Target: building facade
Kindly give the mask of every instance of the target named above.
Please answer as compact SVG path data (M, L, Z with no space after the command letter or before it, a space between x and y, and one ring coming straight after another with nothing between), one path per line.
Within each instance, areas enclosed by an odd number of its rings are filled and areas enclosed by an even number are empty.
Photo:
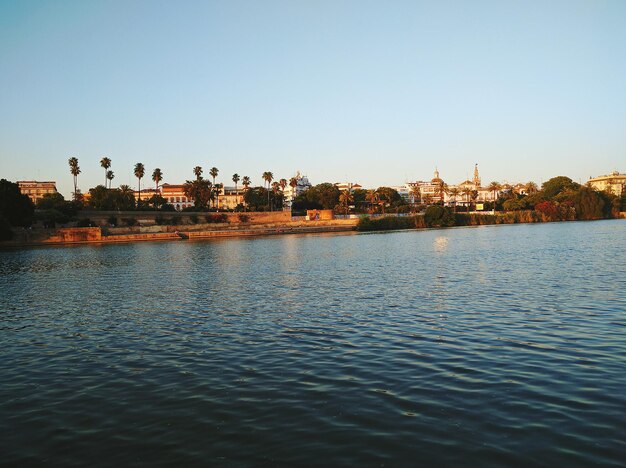
M592 188L599 191L605 191L613 194L619 196L626 192L626 174L621 174L616 171L610 174L596 177L594 178L590 178L587 184Z
M56 183L52 181L17 181L19 188L21 193L26 195L35 203L45 195L50 194L57 193Z
M180 184L168 184L166 183L161 185L161 196L170 204L174 206L177 211L193 206L194 206L194 202L193 198L187 196L184 192L184 185Z
M283 191L284 197L285 209L291 209L292 201L298 196L310 188L311 188L311 184L308 179L306 175L303 175L298 171L294 177L296 184L295 186L287 185Z

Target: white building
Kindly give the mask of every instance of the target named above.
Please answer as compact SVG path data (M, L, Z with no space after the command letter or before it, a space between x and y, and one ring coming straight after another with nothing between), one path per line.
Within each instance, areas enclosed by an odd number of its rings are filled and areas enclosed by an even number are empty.
M294 199L302 193L309 189L311 185L306 175L301 175L299 171L298 171L295 176L290 179L288 184L285 188L283 192L284 196L284 201L286 209L290 209L292 203ZM295 182L294 186L291 185L291 181Z
M596 177L594 178L590 178L587 184L592 188L599 191L606 191L618 196L621 196L626 190L626 174L621 174L616 171L610 174Z

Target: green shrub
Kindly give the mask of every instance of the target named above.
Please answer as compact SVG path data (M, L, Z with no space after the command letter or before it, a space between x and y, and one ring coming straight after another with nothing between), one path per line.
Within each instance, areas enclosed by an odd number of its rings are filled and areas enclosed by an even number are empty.
M121 219L125 226L132 227L132 226L136 226L138 223L138 221L134 218L123 218Z
M167 222L168 224L173 226L180 225L181 223L181 217L177 215L175 215L170 218L169 218Z
M95 223L91 220L87 218L77 220L76 227L91 227L96 226L96 223Z
M239 213L238 218L241 223L248 223L250 220L250 216L246 214L240 214Z
M159 214L155 216L155 224L158 225L162 225L166 224L166 221L164 216L160 214Z
M357 231L374 231L397 230L421 228L425 227L423 216L413 216L401 217L389 216L380 218L372 219L368 216L361 216L357 224Z
M199 219L197 214L193 214L189 216L190 220L193 224L197 224L199 220Z
M116 216L110 216L107 220L107 224L111 226L117 226L118 224L118 220Z
M224 213L221 213L217 214L210 214L205 217L207 223L224 223L228 222L228 215Z
M11 228L11 226L7 219L1 216L0 217L0 241L7 241L12 239L13 237L13 232Z
M444 207L440 205L430 205L426 210L424 217L425 222L427 227L449 227L455 225L455 219L454 215L452 211L449 207Z

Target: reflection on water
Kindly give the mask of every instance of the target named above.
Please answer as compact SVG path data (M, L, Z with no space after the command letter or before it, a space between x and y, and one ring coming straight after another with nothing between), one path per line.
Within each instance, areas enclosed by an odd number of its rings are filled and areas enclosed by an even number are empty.
M434 239L434 248L435 252L445 252L448 244L448 237L444 236L439 236Z
M0 253L0 431L3 435L3 463L80 465L106 460L107 464L317 464L320 457L335 464L369 464L560 465L621 464L625 457L626 317L624 221L565 223L340 236L290 236L269 238L40 249Z

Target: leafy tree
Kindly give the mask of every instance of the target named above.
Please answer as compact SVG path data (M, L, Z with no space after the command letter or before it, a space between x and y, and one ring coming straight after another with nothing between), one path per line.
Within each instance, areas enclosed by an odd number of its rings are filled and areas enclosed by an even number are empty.
M550 199L556 196L560 193L567 189L571 189L576 190L581 186L574 182L569 178L565 176L557 176L546 181L542 186L543 195L548 199Z
M165 198L158 194L153 194L147 201L148 204L152 206L155 210L166 211L176 211L173 205L169 204Z
M134 209L135 205L134 193L130 187L123 185L118 189L108 189L101 185L89 190L90 193L89 206L96 210L107 211L115 211L113 210L128 211Z
M34 211L34 205L28 196L21 193L18 185L5 179L0 179L0 217L5 219L11 226L31 226Z
M38 217L49 223L47 224L65 223L75 216L82 207L81 203L74 201L66 201L61 193L56 192L46 194L37 201L36 207L38 211Z
M370 211L374 212L374 208L373 208L375 204L378 204L379 200L379 195L377 191L375 190L368 190L366 195L366 199L370 204Z
M379 195L379 200L382 201L384 200L388 205L392 206L396 206L404 203L404 201L399 193L395 189L388 187L378 187L377 191Z
M77 200L78 198L77 177L81 172L80 168L78 164L78 160L76 157L72 157L68 159L68 163L70 167L70 173L71 173L73 177L74 191L74 199Z
M505 211L516 211L525 209L527 205L526 204L523 200L524 199L514 198L510 198L503 202L503 207Z
M134 168L134 174L138 179L138 206L141 202L141 179L144 177L145 173L145 168L143 164L144 163L136 163L135 167Z
M605 217L605 200L594 190L588 187L581 187L572 199L576 212L577 219L584 220L600 219Z
M270 207L266 204L266 200L269 200L269 192L266 188L262 187L253 187L246 190L244 194L244 200L247 207L253 211L262 211Z
M107 179L108 170L111 166L111 159L107 157L103 157L100 161L100 166L104 169L105 179L105 188L107 183L108 177Z
M304 197L310 206L306 209L333 209L338 204L339 200L340 191L334 184L328 183L323 183L312 187L302 194L297 198Z

